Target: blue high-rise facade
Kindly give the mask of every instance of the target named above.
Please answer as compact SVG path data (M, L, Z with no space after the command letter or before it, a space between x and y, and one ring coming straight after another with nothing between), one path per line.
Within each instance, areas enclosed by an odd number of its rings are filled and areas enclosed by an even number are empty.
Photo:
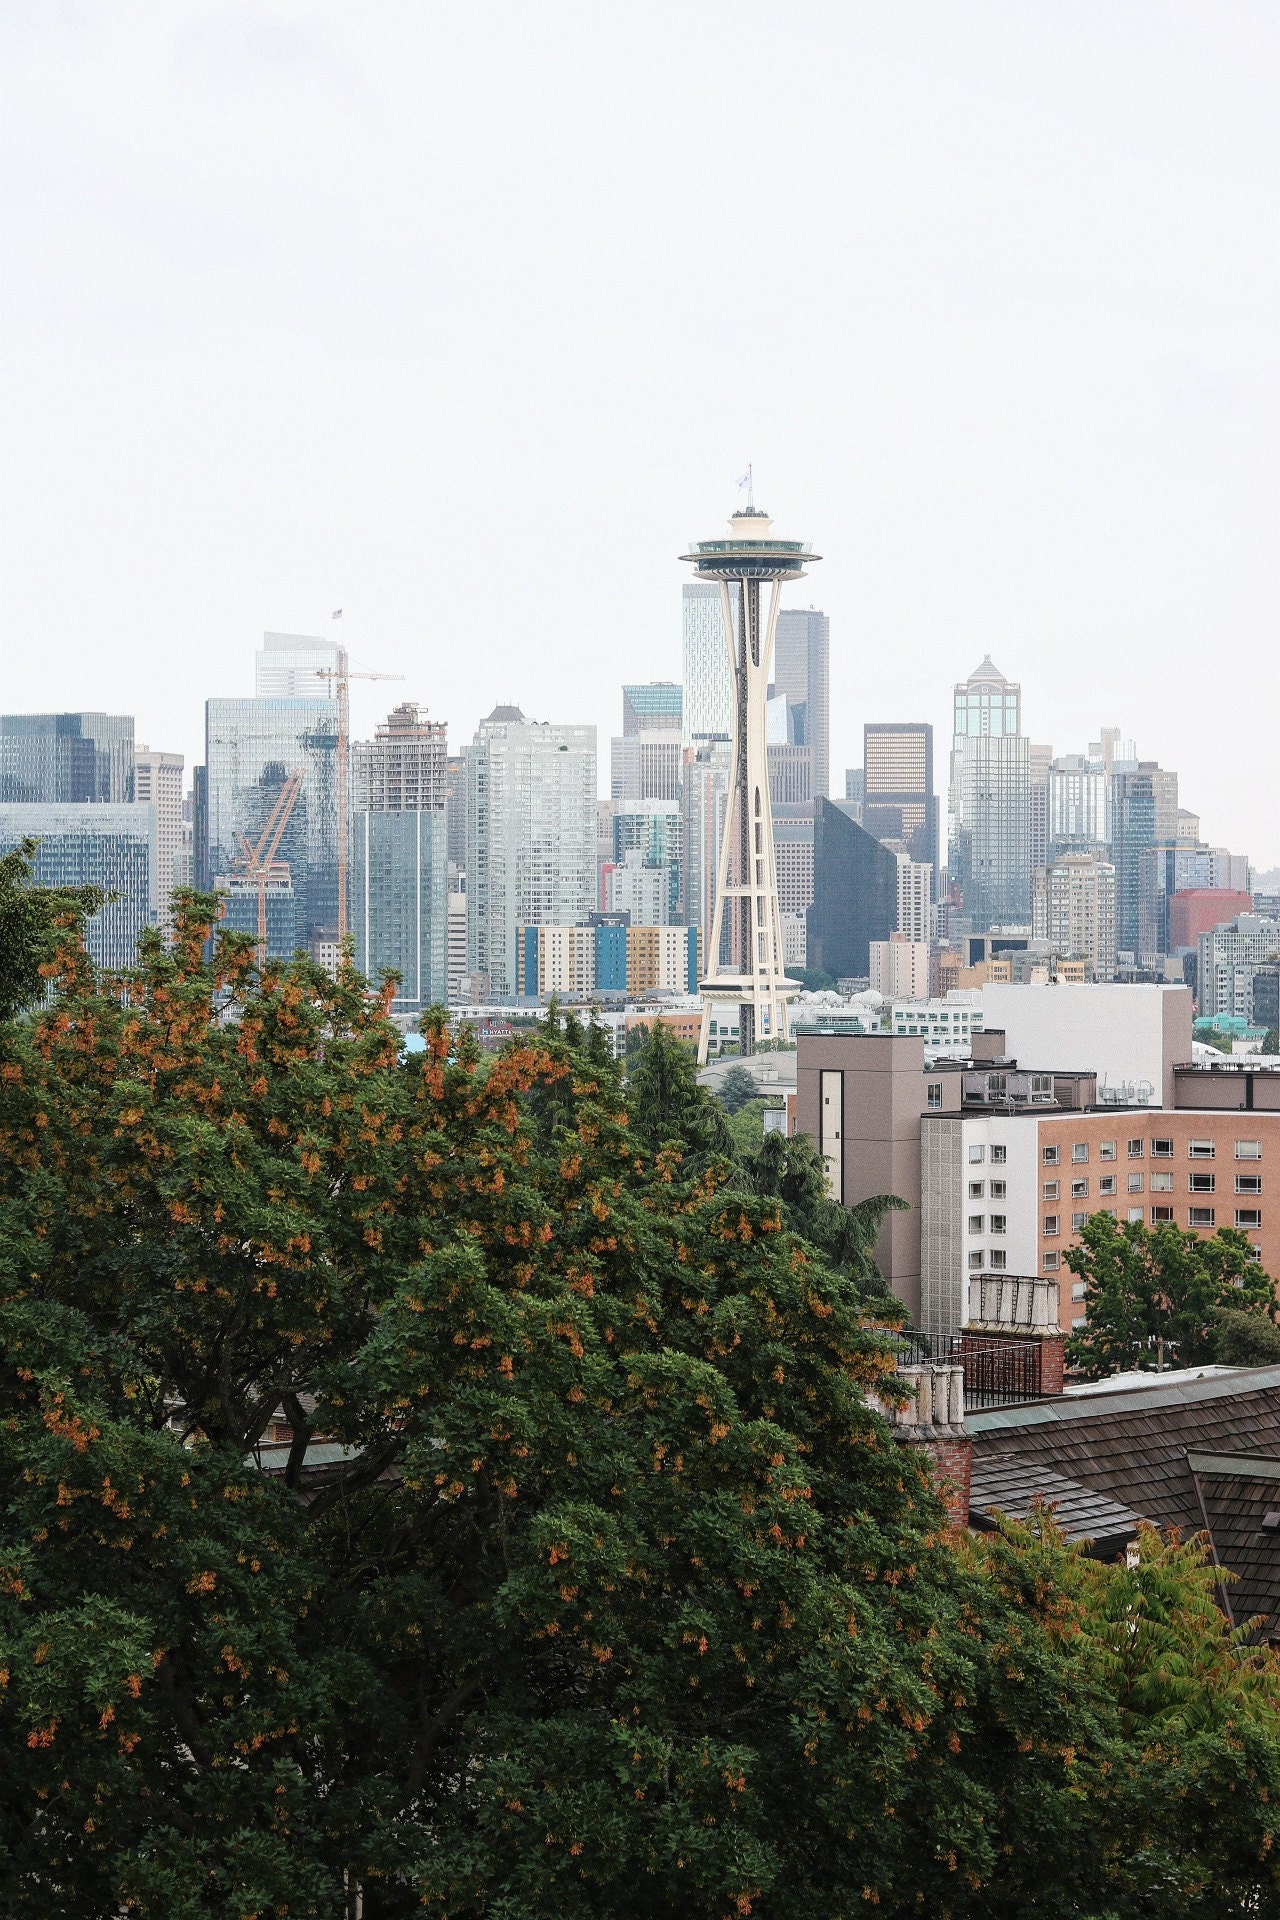
M350 908L356 967L375 985L388 970L400 976L393 1003L394 1013L420 1013L434 1004L445 1004L447 993L447 822L444 810L378 811L361 809L352 816Z
M90 712L63 713L0 715L0 801L17 804L46 804L87 802L124 804L134 800L134 717Z
M86 923L86 948L96 965L114 970L134 965L140 932L157 921L156 876L156 815L152 804L89 802L74 803L0 804L0 856L32 837L38 841L34 876L37 885L54 888L98 887L106 897L102 908Z

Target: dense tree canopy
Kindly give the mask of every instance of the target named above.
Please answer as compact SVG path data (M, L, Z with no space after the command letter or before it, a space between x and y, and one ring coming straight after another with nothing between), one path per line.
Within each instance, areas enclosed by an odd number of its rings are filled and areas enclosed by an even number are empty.
M601 1034L543 1029L491 1061L435 1015L415 1056L353 973L335 982L303 960L255 974L249 940L225 935L204 961L212 902L185 897L172 952L151 938L136 976L104 983L69 949L45 1013L0 1028L0 1461L5 1497L0 1546L0 1911L53 1917L315 1915L403 1916L644 1916L983 1915L1159 1913L1125 1866L1137 1807L1155 1881L1191 1914L1239 1912L1242 1892L1273 1899L1278 1754L1273 1656L1230 1644L1212 1607L1170 1627L1190 1676L1148 1762L1159 1703L1117 1670L1138 1602L1040 1528L956 1550L918 1454L897 1444L873 1397L890 1391L892 1360L855 1273L791 1230L813 1176L801 1153L745 1174L725 1159L714 1107L654 1039L624 1091ZM1165 1583L1204 1597L1186 1566ZM1219 1818L1184 1819L1194 1792Z
M1269 1328L1276 1311L1275 1284L1255 1260L1246 1234L1227 1227L1206 1238L1168 1224L1149 1228L1142 1221L1119 1222L1099 1211L1088 1218L1080 1245L1066 1253L1066 1264L1085 1284L1085 1326L1068 1344L1068 1360L1091 1378L1125 1369L1196 1365L1215 1360L1224 1339L1240 1344L1241 1330L1223 1325L1222 1313L1255 1315Z

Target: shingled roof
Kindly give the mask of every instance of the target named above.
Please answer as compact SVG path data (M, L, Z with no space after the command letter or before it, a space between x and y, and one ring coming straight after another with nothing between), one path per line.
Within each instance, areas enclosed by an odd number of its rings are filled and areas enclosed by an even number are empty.
M1022 1518L1037 1499L1057 1505L1060 1523L1071 1539L1094 1539L1097 1552L1117 1552L1140 1518L1187 1535L1207 1530L1219 1563L1240 1577L1227 1593L1237 1622L1264 1614L1268 1633L1280 1630L1280 1423L1280 1366L1181 1380L1175 1375L1132 1390L1108 1391L972 1412L965 1420L972 1442L971 1524L988 1526L993 1508Z

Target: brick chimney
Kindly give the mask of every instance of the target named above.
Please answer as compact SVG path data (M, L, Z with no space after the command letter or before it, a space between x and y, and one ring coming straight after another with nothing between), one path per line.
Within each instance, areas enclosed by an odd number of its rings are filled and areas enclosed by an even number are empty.
M1059 1282L1055 1279L1009 1275L984 1275L971 1278L969 1288L969 1316L960 1334L960 1354L973 1372L984 1341L1015 1340L1038 1348L1039 1393L1043 1398L1062 1394L1064 1382L1064 1336L1059 1321Z
M888 1411L898 1442L930 1455L936 1488L946 1508L949 1528L957 1531L968 1526L971 1470L971 1442L964 1425L964 1367L945 1363L925 1362L900 1368L899 1376L912 1392L907 1405Z

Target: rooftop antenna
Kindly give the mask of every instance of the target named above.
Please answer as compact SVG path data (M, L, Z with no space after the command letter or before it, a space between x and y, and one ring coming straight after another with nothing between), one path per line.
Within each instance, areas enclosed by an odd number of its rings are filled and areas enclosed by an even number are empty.
M748 502L747 509L748 513L754 513L752 464L749 462L746 472L739 480L737 484L739 492L745 487L748 494Z

